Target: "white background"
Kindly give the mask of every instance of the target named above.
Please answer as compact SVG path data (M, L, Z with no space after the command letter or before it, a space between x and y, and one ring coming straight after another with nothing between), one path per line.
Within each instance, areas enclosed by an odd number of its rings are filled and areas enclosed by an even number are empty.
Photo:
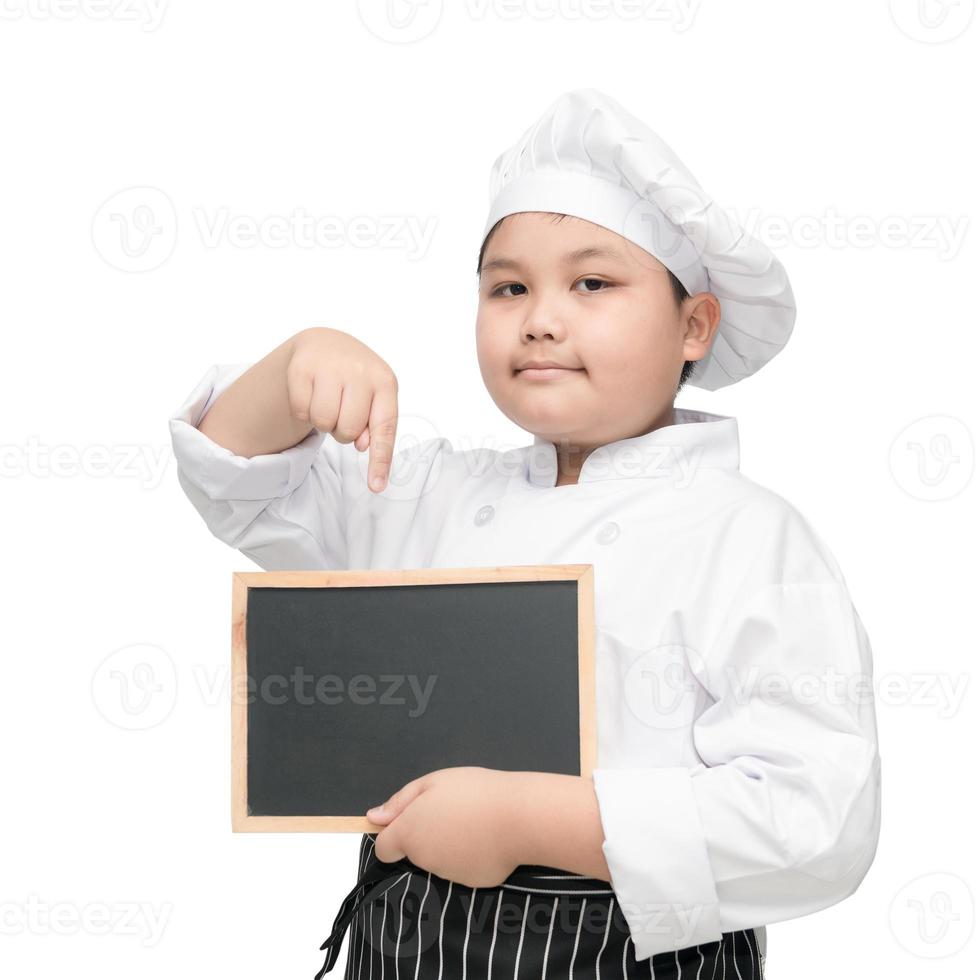
M354 881L357 835L232 835L229 816L229 573L256 566L212 537L178 488L166 420L211 363L254 361L306 325L329 325L354 333L384 356L400 376L401 437L439 432L460 448L527 444L483 389L475 355L476 264L491 163L565 89L597 86L647 122L677 150L705 188L774 248L789 271L800 310L790 345L754 377L715 392L685 388L677 404L738 417L744 473L788 498L808 519L837 556L874 647L884 815L876 862L855 895L824 912L769 927L769 978L976 976L976 716L978 485L972 465L979 417L976 381L977 170L975 108L979 28L972 3L717 3L624 3L572 1L394 4L402 26L378 3L0 0L1 167L0 276L4 579L0 884L0 972L17 978L312 977L337 906ZM284 246L268 235L294 212L340 222L340 245L312 245L287 228ZM419 247L354 229L355 218L407 230L412 220L434 231ZM140 661L154 668L148 706L139 703ZM262 230L258 238L235 237L221 219Z

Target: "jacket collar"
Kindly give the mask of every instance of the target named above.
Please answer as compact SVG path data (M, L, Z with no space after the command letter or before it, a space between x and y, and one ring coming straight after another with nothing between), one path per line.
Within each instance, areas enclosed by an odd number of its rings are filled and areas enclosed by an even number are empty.
M674 482L688 484L702 468L739 469L739 445L737 421L735 417L674 406L673 411L674 422L647 433L606 444L595 449L586 458L579 476L579 483L638 478L657 478L672 477ZM557 449L551 441L535 435L533 445L527 448L525 472L528 483L538 487L555 489L558 472Z

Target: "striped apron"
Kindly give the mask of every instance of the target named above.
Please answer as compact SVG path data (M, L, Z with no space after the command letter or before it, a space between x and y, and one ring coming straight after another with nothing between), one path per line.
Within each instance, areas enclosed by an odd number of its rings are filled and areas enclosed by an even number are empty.
M358 882L341 904L331 934L319 948L328 952L316 980L334 968L347 927L351 926L344 980L492 980L602 980L615 977L661 980L764 980L765 951L760 951L755 928L723 933L721 940L658 954L637 962L627 924L609 882L538 865L521 865L498 887L470 887L441 878L407 861L381 862L374 854L375 833L362 835Z

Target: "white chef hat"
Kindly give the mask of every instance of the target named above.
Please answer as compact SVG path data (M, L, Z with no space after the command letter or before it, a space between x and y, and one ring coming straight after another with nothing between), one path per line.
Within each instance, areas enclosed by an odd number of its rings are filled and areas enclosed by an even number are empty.
M719 299L722 319L708 354L697 362L688 383L707 390L716 390L751 375L780 351L789 339L795 318L795 302L786 272L771 250L744 230L709 197L670 147L651 129L608 96L590 87L563 93L515 143L495 160L489 180L490 208L482 240L500 219L512 213L531 211L566 213L608 228L652 254L677 277L691 295L707 290Z

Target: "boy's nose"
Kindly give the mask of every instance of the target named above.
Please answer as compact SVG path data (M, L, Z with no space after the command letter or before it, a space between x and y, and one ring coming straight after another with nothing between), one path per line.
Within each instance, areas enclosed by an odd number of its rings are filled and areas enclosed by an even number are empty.
M540 339L549 338L555 340L565 337L567 331L560 320L556 316L547 314L543 311L536 315L528 318L524 326L526 339Z

